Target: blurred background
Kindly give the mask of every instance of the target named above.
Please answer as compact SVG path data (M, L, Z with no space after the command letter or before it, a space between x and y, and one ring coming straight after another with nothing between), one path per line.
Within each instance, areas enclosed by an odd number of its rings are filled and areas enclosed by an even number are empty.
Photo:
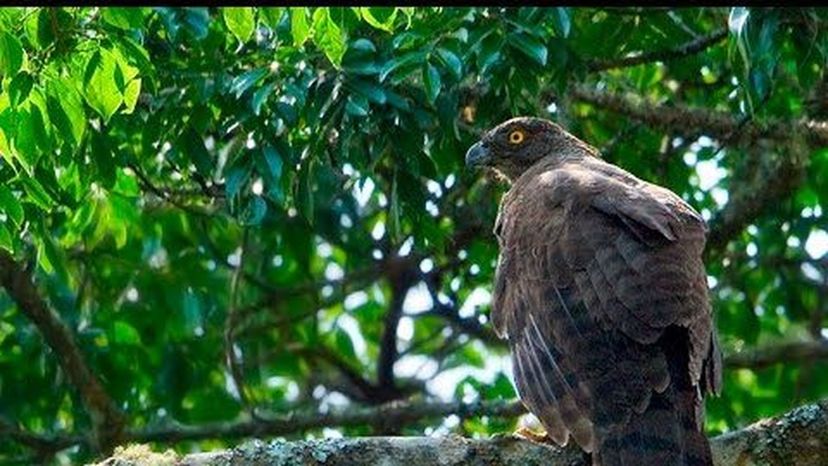
M606 160L678 193L704 215L710 226L706 262L714 312L725 357L724 394L707 402L707 430L714 436L828 395L828 148L827 9L691 8L25 8L0 8L0 285L0 463L83 462L121 441L158 442L182 452L223 448L250 436L297 438L390 434L483 436L515 430L519 414L506 345L495 337L488 321L497 245L491 230L504 185L492 176L464 171L463 154L482 132L515 115L547 117L601 150Z

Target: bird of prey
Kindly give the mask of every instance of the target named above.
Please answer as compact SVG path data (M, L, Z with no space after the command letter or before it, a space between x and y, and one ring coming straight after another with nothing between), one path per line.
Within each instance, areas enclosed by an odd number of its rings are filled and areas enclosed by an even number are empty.
M679 196L602 160L598 151L549 120L523 117L509 120L486 132L466 153L466 166L492 168L512 183L502 200L494 229L500 248L492 300L491 322L499 337L509 339L515 382L521 401L541 422L548 438L563 446L570 437L591 456L594 465L712 465L710 446L703 432L705 394L721 390L721 356L712 319L702 254L708 229L702 217Z

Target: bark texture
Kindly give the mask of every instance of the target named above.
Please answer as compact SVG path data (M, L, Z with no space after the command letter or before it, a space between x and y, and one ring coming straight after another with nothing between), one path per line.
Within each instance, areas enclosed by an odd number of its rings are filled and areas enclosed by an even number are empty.
M100 464L110 466L154 465L227 466L281 465L288 466L349 466L353 465L412 466L438 465L443 466L477 465L496 466L572 466L589 464L587 458L572 444L565 448L558 448L508 436L497 436L487 439L471 439L456 436L438 437L381 437L291 441L275 440L267 442L255 439L231 450L192 454L177 458L171 452L153 453L143 446L126 448ZM713 438L711 442L715 466L786 465L815 466L828 464L828 399L815 403L797 408L781 416L760 421L743 429Z

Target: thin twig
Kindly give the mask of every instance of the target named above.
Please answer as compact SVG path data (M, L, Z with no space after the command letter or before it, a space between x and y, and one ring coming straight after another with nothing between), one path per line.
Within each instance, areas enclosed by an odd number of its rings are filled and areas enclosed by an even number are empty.
M699 53L727 38L728 30L725 26L704 36L697 38L673 48L645 53L618 58L608 59L596 59L590 60L587 64L588 70L592 72L604 71L606 70L636 66L641 64L662 61L667 61L685 57Z
M242 241L239 254L240 256L239 263L231 277L230 288L230 304L225 322L224 337L224 345L225 361L242 404L246 409L250 408L249 398L246 393L242 368L237 362L235 354L235 331L239 316L237 310L238 296L246 255L246 251L248 246L249 232L249 228L244 228Z

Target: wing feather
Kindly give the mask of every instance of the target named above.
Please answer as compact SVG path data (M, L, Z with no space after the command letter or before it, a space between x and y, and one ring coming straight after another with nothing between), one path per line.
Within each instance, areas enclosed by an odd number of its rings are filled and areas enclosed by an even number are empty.
M522 344L517 344L513 351L513 358L518 391L524 403L530 411L538 416L548 433L558 444L563 445L567 443L569 432L559 412L556 400L537 388L541 386L537 372L533 368L530 354L524 350Z
M537 415L555 441L565 443L570 433L580 446L591 451L607 432L628 423L631 413L645 411L654 393L664 392L671 380L667 357L657 342L668 327L677 326L688 329L687 370L691 379L707 390L716 390L720 383L720 360L716 359L704 269L701 258L707 228L700 216L673 193L640 181L601 161L587 163L531 170L518 179L502 202L496 227L501 253L498 261L493 298L492 321L498 334L507 337L512 346L516 386L527 407Z
M526 341L534 346L532 353L540 373L545 375L552 391L557 394L558 406L561 416L579 445L583 445L584 450L591 451L593 447L593 427L587 416L587 400L572 387L556 362L552 353L532 314L529 315L530 322L528 327L524 329Z

